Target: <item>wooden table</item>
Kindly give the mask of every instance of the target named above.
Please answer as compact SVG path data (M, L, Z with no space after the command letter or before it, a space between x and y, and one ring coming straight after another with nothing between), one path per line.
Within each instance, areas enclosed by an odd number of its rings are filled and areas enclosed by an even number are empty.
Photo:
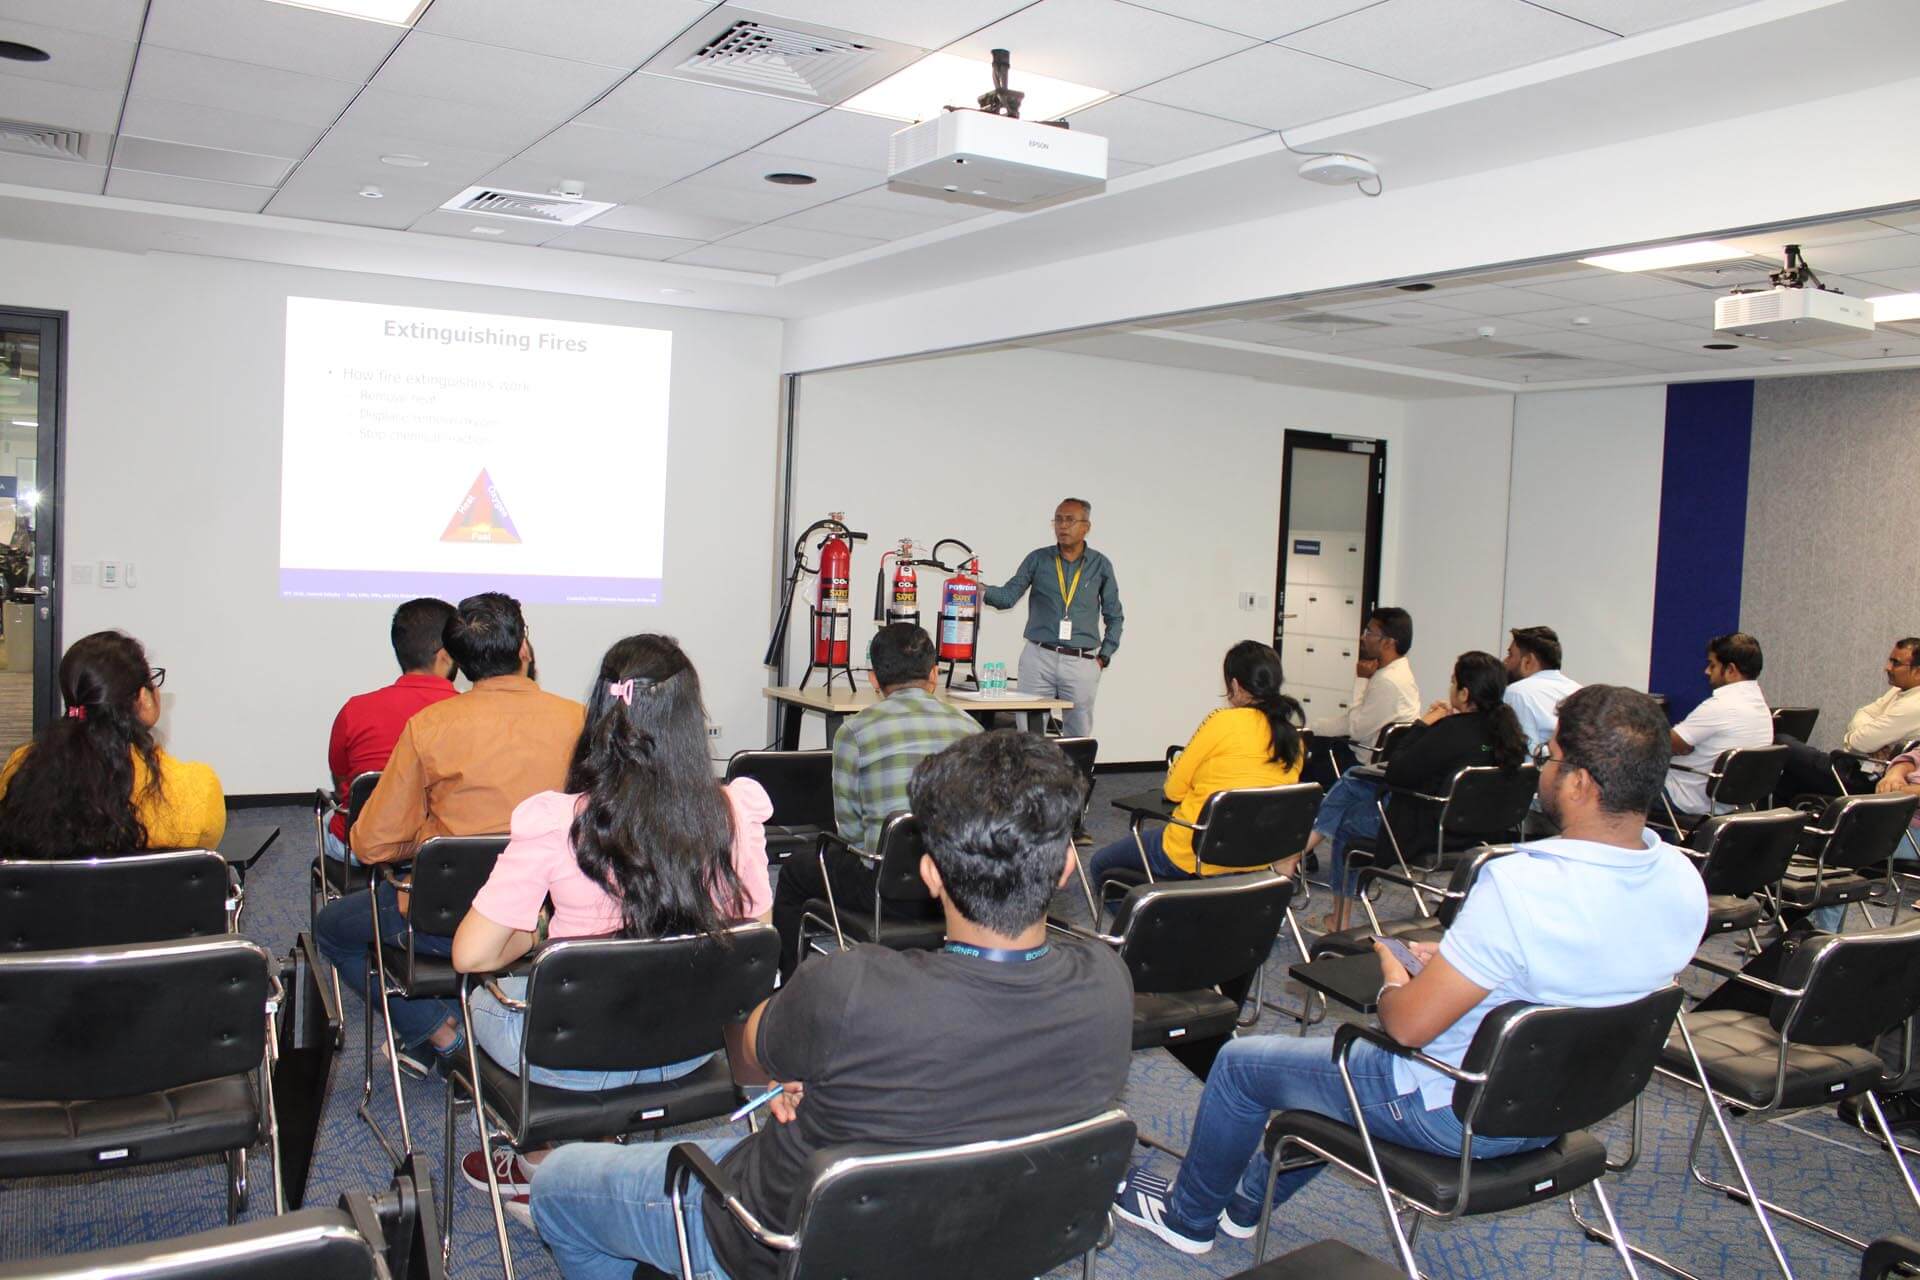
M798 750L802 717L810 711L825 716L827 742L830 747L844 719L878 703L882 695L870 689L853 692L823 687L804 689L782 686L763 689L763 694L781 710L780 747L784 750ZM1052 698L1015 695L1004 697L981 698L946 689L936 689L935 698L974 717L990 729L993 714L1007 712L1025 715L1028 730L1043 734L1048 714L1072 709L1073 702Z

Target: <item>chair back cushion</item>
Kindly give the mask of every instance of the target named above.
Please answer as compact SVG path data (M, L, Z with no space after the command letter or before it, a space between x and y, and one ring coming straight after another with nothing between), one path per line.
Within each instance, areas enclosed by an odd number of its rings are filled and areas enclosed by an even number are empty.
M471 907L474 898L490 876L497 860L509 840L503 836L436 837L423 842L416 851L413 862L411 900L407 911L414 931L426 934L451 937Z
M724 781L729 782L741 777L755 781L767 792L774 809L769 821L780 826L833 828L834 820L831 784L832 754L830 750L781 751L741 751L729 758Z
M1905 837L1920 798L1910 794L1889 793L1845 796L1830 800L1817 825L1833 834L1826 838L1809 835L1810 848L1804 843L1801 851L1818 857L1824 842L1824 859L1827 870L1854 870L1881 865L1894 855Z
M0 957L0 1099L19 1100L87 1100L134 1096L247 1072L260 1066L264 1054L271 957L258 945L237 937Z
M215 851L192 850L66 861L0 862L0 952L27 952L113 946L171 939L221 936L227 932L230 880L227 861Z
M1447 895L1436 907L1434 914L1438 927L1443 930L1451 926L1482 869L1494 858L1514 852L1514 845L1481 845L1462 855L1452 871L1447 888Z
M662 939L600 939L555 941L539 950L530 972L524 1049L529 1064L560 1070L630 1071L681 1062L722 1048L722 1025L741 1020L772 993L779 951L778 934L769 926L750 923L715 938L699 935Z
M803 1245L789 1260L789 1280L880 1280L884 1277L913 1276L917 1280L1029 1280L1093 1249L1106 1230L1114 1189L1125 1174L1135 1140L1135 1124L1117 1109L1072 1126L1024 1138L921 1151L899 1151L862 1145L825 1149L809 1161L794 1218Z
M1599 1123L1635 1099L1652 1076L1685 994L1678 985L1669 985L1635 1001L1610 1007L1543 1006L1512 1001L1487 1014L1462 1060L1464 1071L1487 1074L1484 1084L1456 1086L1452 1107L1464 1124L1471 1117L1474 1133L1489 1137L1558 1136Z
M1203 807L1196 824L1205 828L1194 839L1194 856L1209 867L1260 868L1301 851L1310 835L1323 793L1318 783L1297 783L1283 786L1226 790L1212 794Z
M1770 1010L1770 1023L1792 1043L1818 1046L1869 1045L1920 1011L1920 918L1886 928L1842 935L1816 934L1794 940L1780 968L1779 985L1805 991L1797 1001L1776 996Z
M1707 795L1717 803L1737 806L1756 805L1766 800L1777 788L1788 750L1784 745L1736 748L1720 753L1712 769L1718 777L1708 779Z
M1113 928L1122 938L1120 954L1130 972L1136 994L1179 992L1210 988L1245 978L1260 968L1269 956L1294 891L1294 882L1266 871L1257 873L1138 885L1130 889L1118 908Z
M260 1280L267 1276L301 1280L375 1280L377 1273L373 1247L344 1211L314 1208L160 1241L0 1265L0 1280L98 1280L110 1276L148 1280Z
M349 783L345 818L347 830L351 830L379 782L381 775L379 771L368 771L355 776Z
M1538 785L1538 768L1531 764L1525 764L1511 770L1485 765L1465 768L1456 773L1450 787L1444 813L1444 830L1448 836L1490 839L1518 831L1530 810Z
M888 817L883 827L877 851L881 857L878 879L878 890L881 897L891 901L910 902L928 902L932 898L919 874L920 859L926 850L917 821L909 813L897 812Z
M1703 873L1709 895L1747 897L1781 879L1799 844L1808 817L1798 810L1781 808L1766 811L1734 813L1707 818L1688 838L1689 847L1708 854Z
M1808 707L1776 707L1771 710L1775 744L1781 744L1788 741L1807 743L1819 716L1819 709Z

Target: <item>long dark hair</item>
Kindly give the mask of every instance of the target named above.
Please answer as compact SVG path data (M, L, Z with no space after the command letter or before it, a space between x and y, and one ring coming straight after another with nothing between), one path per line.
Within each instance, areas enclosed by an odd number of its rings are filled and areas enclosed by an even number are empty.
M1303 710L1296 700L1282 693L1283 674L1280 656L1270 645L1246 639L1228 650L1223 661L1223 680L1237 682L1251 700L1251 705L1267 716L1271 738L1270 760L1294 767L1301 764L1303 755L1300 733L1304 720Z
M571 828L572 848L580 868L620 904L625 934L637 938L699 932L715 935L745 914L746 894L731 861L732 817L730 806L711 773L699 677L673 638L643 633L621 639L607 651L587 700L587 719L569 769L566 790L588 795Z
M1483 651L1467 651L1456 658L1452 678L1454 686L1465 692L1474 710L1487 717L1492 763L1504 770L1515 770L1528 759L1530 748L1514 710L1503 701L1509 680L1503 660Z
M145 651L137 640L118 632L103 630L73 643L61 661L58 678L67 713L43 727L0 799L0 858L59 859L103 856L147 848L148 834L135 807L136 799L156 801L163 795L157 745L150 728L136 715L140 693L150 687L151 675ZM144 761L148 776L139 798L134 795L134 754Z

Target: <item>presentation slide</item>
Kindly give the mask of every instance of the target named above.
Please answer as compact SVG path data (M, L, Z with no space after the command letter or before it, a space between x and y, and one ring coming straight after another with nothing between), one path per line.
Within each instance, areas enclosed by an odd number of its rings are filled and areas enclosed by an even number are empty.
M662 601L671 338L670 331L289 296L287 303L279 592L285 598L399 600L428 594L452 601L481 590L503 590L526 602L651 605Z

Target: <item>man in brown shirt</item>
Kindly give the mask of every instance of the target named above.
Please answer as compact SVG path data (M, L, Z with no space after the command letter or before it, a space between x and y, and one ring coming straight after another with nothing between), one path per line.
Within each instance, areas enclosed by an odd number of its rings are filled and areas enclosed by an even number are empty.
M533 679L533 654L519 602L501 593L486 593L463 600L445 628L445 648L472 685L469 691L422 709L407 721L378 784L351 830L353 852L362 863L376 864L408 860L420 844L433 836L506 834L514 807L538 792L562 789L585 716L582 704L542 691ZM366 998L366 958L374 927L369 892L377 905L383 942L401 938L406 926L404 897L382 882L371 890L347 894L321 911L315 922L316 941L347 986ZM449 1001L391 1000L393 1031L407 1065L423 1068L428 1044L442 1058L461 1048ZM419 936L416 953L450 955L451 938Z

